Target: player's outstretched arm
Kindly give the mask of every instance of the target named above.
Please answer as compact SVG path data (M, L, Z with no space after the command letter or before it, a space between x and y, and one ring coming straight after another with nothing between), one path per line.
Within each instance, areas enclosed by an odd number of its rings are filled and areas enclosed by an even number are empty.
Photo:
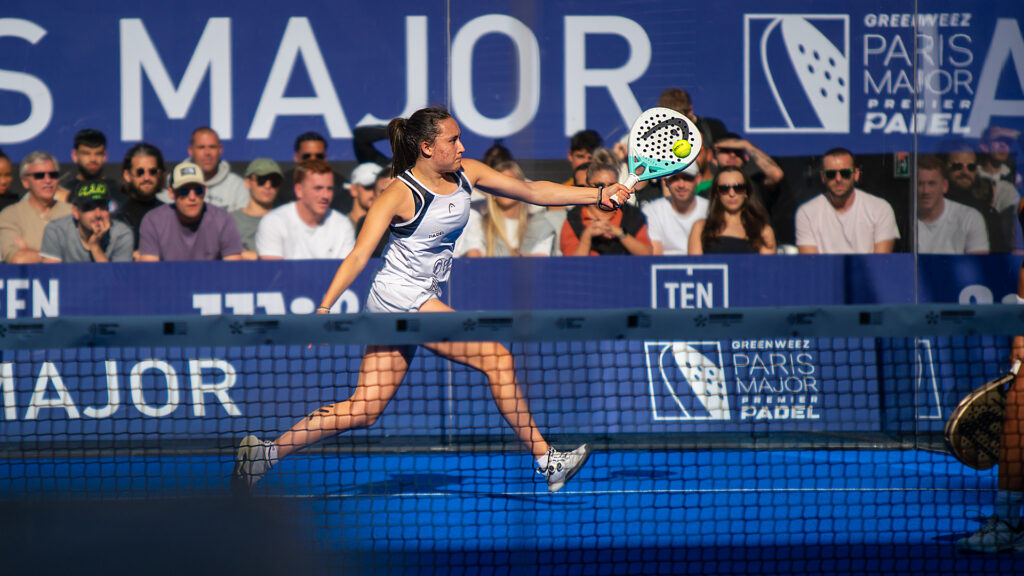
M413 202L404 185L396 179L373 203L365 218L363 226L357 238L353 249L340 265L317 310L318 313L326 313L364 269L383 235L394 218L406 212L411 213L414 209Z
M588 187L569 186L547 181L523 181L505 175L476 160L463 159L463 168L472 185L492 194L513 198L532 204L546 206L588 205L598 203L608 210L615 209L629 198L633 191L618 183L601 189Z

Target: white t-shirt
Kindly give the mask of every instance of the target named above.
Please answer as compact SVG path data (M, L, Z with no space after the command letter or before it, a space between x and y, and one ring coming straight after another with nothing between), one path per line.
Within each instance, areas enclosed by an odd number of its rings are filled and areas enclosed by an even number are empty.
M934 222L924 222L918 218L918 248L920 253L939 254L963 254L977 252L988 252L990 248L985 222L981 214L975 209L960 203L945 199L942 214Z
M469 251L474 249L479 250L482 255L486 252L486 248L483 242L482 221L482 215L475 209L470 209L468 221L462 233L456 241L454 249L454 257L464 257Z
M648 234L651 240L662 244L664 255L687 255L689 235L696 221L707 218L709 201L702 197L696 195L695 202L688 214L681 214L674 209L669 198L665 197L658 198L646 204L642 210L647 220Z
M255 238L256 250L260 256L274 256L289 260L316 259L340 259L346 257L355 246L355 230L349 218L332 209L318 226L312 227L303 222L299 216L295 200L277 208L268 213L261 219Z
M796 241L798 246L815 246L820 254L846 254L873 253L875 244L885 241L898 239L900 235L891 206L885 200L859 189L855 189L851 208L846 212L841 214L835 210L824 192L799 207L796 214Z

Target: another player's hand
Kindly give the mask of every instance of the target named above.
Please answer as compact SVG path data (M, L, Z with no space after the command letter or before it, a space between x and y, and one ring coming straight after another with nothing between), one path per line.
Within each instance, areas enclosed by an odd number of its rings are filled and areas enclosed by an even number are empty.
M628 201L634 191L619 183L614 184L606 187L602 190L601 199L599 206L602 210L611 211L617 209L623 204Z

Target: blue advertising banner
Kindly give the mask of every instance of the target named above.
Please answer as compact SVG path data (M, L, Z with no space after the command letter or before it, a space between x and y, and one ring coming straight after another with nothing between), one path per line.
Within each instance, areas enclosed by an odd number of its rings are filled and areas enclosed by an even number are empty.
M914 150L914 133L923 151L950 137L977 137L989 124L1024 129L1024 7L1016 0L973 2L963 0L832 2L809 9L806 2L791 0L732 0L693 7L661 0L626 4L609 0L546 2L394 1L381 5L314 0L300 5L225 1L157 3L111 0L98 7L77 2L53 0L40 3L7 5L0 17L0 144L13 159L42 148L67 161L73 135L85 126L107 133L111 160L117 160L134 141L157 144L173 162L183 158L191 130L207 124L221 134L227 160L244 161L259 156L290 160L295 135L317 129L330 138L332 160L351 160L353 128L381 123L432 103L448 104L460 122L469 156L479 156L494 139L502 139L519 158L564 159L569 135L583 128L594 128L610 142L618 140L642 109L653 106L664 88L679 86L692 92L696 114L714 117L776 156L813 155L840 144L860 154Z
M908 254L877 255L772 257L731 256L666 257L604 256L596 258L457 259L447 294L456 310L500 310L618 308L624 307L679 308L932 302L985 303L1013 301L1020 261L1015 255L962 256L919 255L915 279L915 257ZM0 266L0 316L9 319L94 315L215 314L253 315L309 314L315 310L338 265L335 261L209 262L140 264ZM334 306L335 313L353 313L362 310L376 262L372 262Z
M557 433L606 434L779 431L892 432L938 431L954 402L975 383L962 375L995 371L1005 355L1001 338L949 339L804 338L783 333L753 340L708 338L517 343L510 345L528 396L545 429ZM282 430L321 405L347 398L356 383L362 349L358 345L274 346L161 346L132 348L93 347L44 350L4 350L0 357L1 441L59 442L85 438L116 440L222 438L250 430ZM518 310L619 308L664 309L884 303L911 304L915 298L913 255L888 256L591 258L459 260L450 287L451 302L459 310ZM1 268L3 315L12 320L66 316L109 315L110 323L92 324L93 334L118 331L118 315L298 315L312 313L337 264L330 261L23 266ZM487 435L506 430L481 373L451 365L421 350L392 406L368 435ZM1015 256L919 257L920 300L959 303L990 303L1011 299L1019 263ZM335 313L358 312L369 284L365 273L339 301ZM9 341L30 324L6 325L0 334ZM171 321L163 324L163 335L186 329ZM237 325L240 332L261 329L262 321ZM736 321L718 316L712 322Z

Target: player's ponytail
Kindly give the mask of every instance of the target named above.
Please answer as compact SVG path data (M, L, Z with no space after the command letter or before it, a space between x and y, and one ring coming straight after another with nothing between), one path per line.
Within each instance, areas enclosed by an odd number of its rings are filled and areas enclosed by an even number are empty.
M420 144L424 142L434 142L440 131L439 122L452 117L447 110L439 107L421 109L410 116L408 120L400 117L390 121L388 125L388 133L392 151L392 177L396 177L413 166L420 155Z

